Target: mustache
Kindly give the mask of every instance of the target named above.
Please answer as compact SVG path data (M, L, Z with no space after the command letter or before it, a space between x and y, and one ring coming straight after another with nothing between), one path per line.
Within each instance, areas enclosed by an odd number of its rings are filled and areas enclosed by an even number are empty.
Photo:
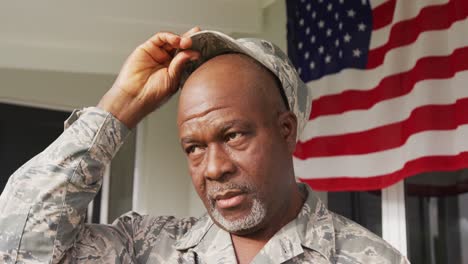
M220 185L212 186L207 188L207 193L208 199L213 201L216 194L224 192L231 190L238 190L242 192L243 193L251 193L255 191L256 190L251 184L243 183L236 183L231 182Z

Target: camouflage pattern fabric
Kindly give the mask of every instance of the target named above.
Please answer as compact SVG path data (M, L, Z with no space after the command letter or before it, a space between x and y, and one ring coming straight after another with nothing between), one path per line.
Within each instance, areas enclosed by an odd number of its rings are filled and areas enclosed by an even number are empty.
M285 53L278 47L272 43L263 39L251 38L246 38L234 39L229 36L217 31L204 30L193 34L191 37L193 43L191 49L200 52L200 59L194 62L189 62L184 69L182 75L181 86L183 86L184 82L195 69L208 60L218 55L228 53L241 53L247 55L255 60L265 67L277 77L280 82L290 110L296 115L298 123L297 136L298 140L308 120L311 110L312 98L305 83L301 80L294 67Z
M24 165L13 174L0 198L0 263L236 263L236 258L229 233L221 229L206 215L198 219L194 218L179 219L172 217L161 217L144 216L131 212L119 218L111 225L84 224L87 206L100 188L105 168L122 143L129 132L127 128L109 113L97 108L89 108L73 113L67 123L67 128L61 136L45 150ZM309 195L298 217L278 231L251 263L408 263L406 259L382 239L350 220L332 213L315 197L307 186L301 185L302 190Z

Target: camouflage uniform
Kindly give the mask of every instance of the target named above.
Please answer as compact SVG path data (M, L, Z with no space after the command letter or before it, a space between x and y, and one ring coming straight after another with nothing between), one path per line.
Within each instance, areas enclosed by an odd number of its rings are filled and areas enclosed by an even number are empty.
M13 174L0 198L0 262L5 263L212 263L237 263L229 233L216 226L209 217L179 219L172 217L160 217L144 216L131 212L119 218L111 225L101 225L85 224L86 208L101 186L105 168L129 132L127 128L110 114L97 108L88 108L81 111L75 111L66 123L67 128L61 136L45 150L24 165ZM360 226L345 218L330 212L311 192L308 187L301 185L308 197L299 215L275 234L251 263L408 263L406 259L382 239Z

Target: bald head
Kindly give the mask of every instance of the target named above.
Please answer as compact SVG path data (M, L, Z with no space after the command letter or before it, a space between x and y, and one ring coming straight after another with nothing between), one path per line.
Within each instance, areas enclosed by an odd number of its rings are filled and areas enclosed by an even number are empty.
M181 93L179 105L179 113L184 112L188 109L192 109L198 105L203 107L204 102L207 103L211 102L216 98L232 99L237 98L247 103L256 105L259 111L268 111L269 113L282 112L286 111L287 109L281 94L278 80L270 71L251 58L246 55L234 53L235 54L225 54L214 57L203 64L192 73L185 83ZM179 119L179 123L184 121Z

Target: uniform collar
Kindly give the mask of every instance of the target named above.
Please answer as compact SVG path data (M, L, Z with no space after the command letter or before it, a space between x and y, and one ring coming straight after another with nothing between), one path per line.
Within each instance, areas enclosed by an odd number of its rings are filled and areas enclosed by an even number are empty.
M305 184L299 183L300 190L307 194L307 198L300 212L296 218L277 232L264 247L254 261L257 262L257 257L261 258L262 252L270 255L277 251L272 249L283 248L287 244L286 251L276 261L282 262L300 254L303 252L303 247L316 251L322 255L328 260L332 260L335 252L335 237L332 216L325 206L313 193L312 189ZM229 233L215 225L209 216L206 213L186 234L176 241L174 245L175 249L182 251L192 248L197 253L222 256L230 258L234 255L231 239ZM214 252L223 252L223 254L218 254Z

